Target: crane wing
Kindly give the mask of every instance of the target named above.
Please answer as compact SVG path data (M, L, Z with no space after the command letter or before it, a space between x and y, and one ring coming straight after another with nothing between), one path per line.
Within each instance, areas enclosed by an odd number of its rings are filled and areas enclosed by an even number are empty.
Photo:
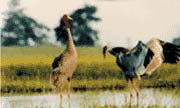
M176 63L180 60L179 56L180 58L180 46L176 45L166 42L165 42L161 40L160 39L160 44L161 44L163 48L164 60L165 63Z
M154 54L150 48L148 48L148 51L145 57L144 64L145 69L146 68L148 64L149 64L152 59L154 55Z
M63 54L61 54L61 55L55 58L52 64L52 68L54 69L58 67L59 66L59 62L62 61L63 57Z

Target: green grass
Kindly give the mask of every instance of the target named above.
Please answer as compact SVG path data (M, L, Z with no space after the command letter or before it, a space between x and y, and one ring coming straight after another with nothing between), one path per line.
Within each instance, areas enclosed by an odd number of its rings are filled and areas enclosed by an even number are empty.
M53 91L49 83L49 77L51 70L51 64L55 56L58 56L60 52L64 49L64 47L46 46L38 46L34 47L2 47L1 68L1 93L25 93L48 92L53 92ZM115 62L115 58L109 55L106 61L103 60L101 53L102 49L99 47L77 47L79 57L78 64L77 68L73 76L72 87L74 91L81 90L93 90L116 89L121 89L125 88L127 84L121 71L118 67ZM142 88L146 87L163 88L161 87L170 88L180 88L180 62L176 65L168 64L164 64L155 72L147 79L139 81L139 86Z
M37 46L29 47L31 46L27 47L20 47L14 46L16 47L1 47L2 55L0 56L5 57L12 57L27 56L34 56L39 55L54 56L52 57L56 56L65 49L65 47L49 46ZM101 55L101 49L102 51L101 47L78 47L77 49L78 53L80 56L89 55Z

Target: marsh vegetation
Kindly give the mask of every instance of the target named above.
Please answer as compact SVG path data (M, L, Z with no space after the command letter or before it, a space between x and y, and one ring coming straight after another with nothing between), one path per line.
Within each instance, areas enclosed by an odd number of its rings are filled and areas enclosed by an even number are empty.
M38 46L36 47L2 47L1 68L1 92L4 96L4 94L11 94L17 93L15 94L32 93L41 93L54 92L49 83L49 77L51 70L51 65L53 58L59 54L64 48L60 47L48 46ZM113 90L122 89L126 88L126 82L123 75L121 71L115 63L115 59L109 54L106 61L103 60L102 53L102 49L99 47L79 47L77 48L79 56L78 66L73 76L72 87L74 91L100 90ZM180 62L176 65L168 64L164 64L155 72L148 78L143 80L139 81L139 86L142 88L173 88L180 89Z

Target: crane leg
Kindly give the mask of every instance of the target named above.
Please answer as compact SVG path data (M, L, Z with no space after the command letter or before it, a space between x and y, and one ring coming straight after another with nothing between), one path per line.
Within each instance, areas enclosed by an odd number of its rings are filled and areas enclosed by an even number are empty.
M60 108L64 108L62 106L62 98L63 100L62 90L60 90Z
M71 96L70 98L71 90L71 82L72 81L68 80L68 108L72 107L71 106L71 98L70 100Z
M130 108L132 108L132 104L133 94L132 87L132 83L130 79L128 79L128 86L130 93Z
M139 97L140 93L138 88L136 84L136 82L132 81L133 85L134 90L135 89L137 97L137 106L139 106Z

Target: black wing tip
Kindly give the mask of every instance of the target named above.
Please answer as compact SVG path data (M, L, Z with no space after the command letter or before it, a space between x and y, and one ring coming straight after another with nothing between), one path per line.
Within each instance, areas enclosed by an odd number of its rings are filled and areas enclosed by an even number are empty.
M179 60L180 62L180 46L179 45L175 45L175 44L169 42L165 42L161 40L159 40L162 47L163 47L164 61L165 63L169 63L174 64L178 63Z
M150 62L154 55L153 51L149 48L148 47L148 51L146 57L145 56L144 66L147 67L147 66Z
M52 66L53 69L57 68L59 66L59 62L62 58L61 59L61 55L59 56L54 58L54 60L51 66Z
M125 53L129 51L129 49L122 47L115 47L111 49L114 51L121 52Z

